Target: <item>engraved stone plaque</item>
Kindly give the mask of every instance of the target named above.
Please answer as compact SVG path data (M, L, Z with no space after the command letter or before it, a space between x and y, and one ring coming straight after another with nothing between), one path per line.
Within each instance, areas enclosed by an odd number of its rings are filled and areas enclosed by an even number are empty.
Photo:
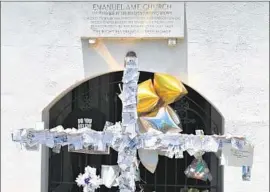
M97 2L91 4L90 10L90 15L88 18L90 30L89 36L96 38L100 37L107 38L123 38L127 37L142 38L184 38L184 2Z

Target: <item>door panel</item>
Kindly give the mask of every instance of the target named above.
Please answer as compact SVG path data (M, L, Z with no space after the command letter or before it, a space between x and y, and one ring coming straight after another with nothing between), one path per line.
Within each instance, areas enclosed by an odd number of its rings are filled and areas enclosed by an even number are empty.
M78 127L78 118L80 123L87 123L87 118L92 119L92 129L101 131L104 127L105 121L116 122L121 120L121 113L122 105L120 100L117 95L119 92L118 84L121 83L122 76L122 72L114 72L97 77L81 84L66 95L51 108L50 113L50 127L52 128L58 125L63 125L65 128ZM141 185L144 185L145 191L168 192L179 192L181 188L190 187L194 187L200 189L208 189L212 192L223 192L223 169L219 165L219 159L212 153L208 153L204 155L204 159L207 163L213 176L212 182L206 182L193 179L189 179L185 176L184 171L194 158L185 153L183 159L170 159L163 156L159 156L159 163L156 171L153 175L140 165L140 171L142 180ZM79 173L83 173L85 166L89 165L97 168L99 175L102 164L113 165L117 165L117 152L111 149L110 155L90 155L75 153L69 153L65 146L59 154L50 152L49 169L49 192L73 192L82 191L82 188L77 187L75 180ZM209 102L208 102L199 94L187 85L188 95L171 105L177 112L181 120L184 133L195 133L195 129L203 129L206 134L223 134L223 121L222 117ZM153 77L153 73L140 72L140 82ZM103 186L96 191L105 192L113 192L119 190L116 188L108 189Z

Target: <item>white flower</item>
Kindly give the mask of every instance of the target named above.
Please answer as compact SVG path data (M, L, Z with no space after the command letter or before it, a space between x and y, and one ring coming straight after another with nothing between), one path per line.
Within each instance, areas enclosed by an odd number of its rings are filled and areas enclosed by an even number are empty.
M89 178L89 175L87 174L79 174L75 181L76 181L77 185L80 186L84 187L85 186L89 183L87 182Z
M91 189L89 187L85 186L83 189L83 192L91 192Z
M101 181L100 177L96 175L96 169L89 166L85 167L85 173L83 174L79 174L76 180L77 185L83 187L83 192L93 192L101 185Z

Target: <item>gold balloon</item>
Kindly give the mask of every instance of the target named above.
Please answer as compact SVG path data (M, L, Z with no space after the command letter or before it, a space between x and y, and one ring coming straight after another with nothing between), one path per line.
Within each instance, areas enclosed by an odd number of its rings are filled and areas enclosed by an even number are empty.
M155 117L157 114L159 110L159 108L163 106L164 105L159 105L163 103L158 103L153 110L152 110L148 113L142 115L142 116L151 117Z
M155 73L154 76L154 87L156 91L156 92L159 96L165 103L165 105L171 104L172 103L179 99L188 93L186 89L182 83L176 78L172 76L167 74Z
M138 94L137 92L138 102L137 109L138 113L145 113L149 112L154 109L158 102L160 98L159 97L155 91L151 79L148 80L143 82L138 85Z

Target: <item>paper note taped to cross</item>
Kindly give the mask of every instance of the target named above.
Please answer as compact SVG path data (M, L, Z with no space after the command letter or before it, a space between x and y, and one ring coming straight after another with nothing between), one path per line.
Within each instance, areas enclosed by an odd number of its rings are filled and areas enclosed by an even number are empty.
M232 166L237 167L248 166L252 166L253 162L254 147L250 145L244 145L242 149L237 149L231 146L233 145L230 144L225 144L222 149L221 162L222 165Z

